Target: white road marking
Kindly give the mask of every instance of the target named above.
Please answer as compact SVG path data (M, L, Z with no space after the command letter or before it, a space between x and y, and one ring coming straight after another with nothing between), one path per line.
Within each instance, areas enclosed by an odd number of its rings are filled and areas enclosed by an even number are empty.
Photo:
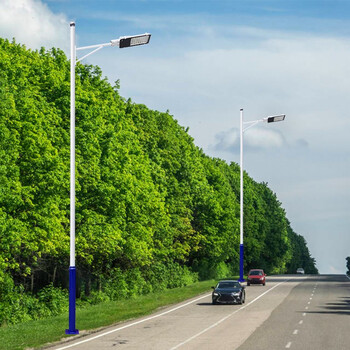
M278 286L290 280L286 280L277 284L273 287L263 293L244 306L238 309L224 317L210 326L206 328L200 332L189 338L183 342L170 349L170 350L174 350L177 349L191 341L215 327L223 322L227 319L241 310L245 309L246 308L262 297L266 294L268 293Z
M298 334L298 330L297 329L293 331L293 335L294 335Z
M306 316L306 313L303 313L302 316ZM59 350L60 350L60 349L59 348Z
M91 341L104 336L118 331L123 329L128 328L141 323L154 319L169 313L177 310L184 307L196 302L211 295L211 293L205 295L195 299L191 301L178 306L174 308L159 314L146 318L121 327L105 332L88 339L83 340L76 343L61 347L62 348L56 349L58 350L62 350L74 347L75 346Z
M309 300L308 304L312 303L310 302Z
M310 297L309 300L312 300L312 297Z
M300 326L303 322L303 320L300 320L299 322Z
M198 301L211 295L211 293L209 293L184 304L178 306L174 308L164 312L132 323L112 330L108 331L87 339L68 345L59 348L56 350L63 350L77 346L99 338L112 333L134 326L162 316L172 312L189 305ZM237 312L245 308L257 300L261 297L275 288L281 284L285 283L290 279L279 283L256 298L249 303L235 311ZM224 321L225 320L221 320L211 327L204 331L206 331L211 328ZM235 312L229 315L225 319L234 314ZM199 333L195 338L200 335ZM180 347L183 344L179 344ZM189 341L183 343L187 343ZM305 316L305 314L302 315Z
M305 308L307 311L309 307L305 307Z
M286 346L284 347L286 348L290 348L292 343L293 342L288 342Z

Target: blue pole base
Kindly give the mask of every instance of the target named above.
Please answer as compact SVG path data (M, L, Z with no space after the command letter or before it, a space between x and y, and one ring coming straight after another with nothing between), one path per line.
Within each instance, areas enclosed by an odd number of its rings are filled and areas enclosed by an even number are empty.
M244 269L243 265L244 257L244 245L242 244L240 244L240 277L238 281L240 282L244 282L245 281L243 276L244 274Z
M79 334L79 332L76 328L76 323L75 325L76 317L76 270L75 266L70 266L69 269L69 329L66 329L65 333L69 335Z

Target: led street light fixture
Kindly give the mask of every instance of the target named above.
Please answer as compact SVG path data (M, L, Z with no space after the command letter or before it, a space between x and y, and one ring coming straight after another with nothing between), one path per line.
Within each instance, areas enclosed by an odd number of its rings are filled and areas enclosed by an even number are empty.
M267 121L268 123L275 122L283 121L285 119L285 115L279 115L277 116L272 116L267 118Z
M147 33L139 35L131 36L120 37L119 39L111 40L111 46L115 46L119 45L119 48L123 48L148 44L150 40L151 34Z

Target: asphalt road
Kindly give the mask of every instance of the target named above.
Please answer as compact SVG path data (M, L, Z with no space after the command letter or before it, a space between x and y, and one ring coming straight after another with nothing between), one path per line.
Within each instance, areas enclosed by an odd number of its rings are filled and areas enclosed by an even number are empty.
M345 275L322 275L309 278L294 288L284 301L273 312L269 318L247 340L238 350L246 350L257 349L262 350L267 349L272 350L276 349L321 350L350 350L350 281Z
M232 349L246 350L281 349L345 349L350 349L350 280L343 275L318 276L273 276L268 278L265 286L254 285L246 288L246 303L242 305L212 305L210 293L162 310L150 316L113 326L87 336L70 338L69 342L51 347L50 349L94 350L115 349L160 349L164 350L187 349L210 349L217 348L221 350Z

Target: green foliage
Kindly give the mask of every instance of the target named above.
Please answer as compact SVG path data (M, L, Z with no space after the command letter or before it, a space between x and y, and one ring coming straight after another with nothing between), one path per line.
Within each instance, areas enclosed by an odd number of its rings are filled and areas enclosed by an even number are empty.
M41 289L39 293L35 296L29 293L24 293L24 289L22 286L16 287L10 276L5 275L0 286L1 303L0 304L0 317L1 325L11 324L58 315L68 310L68 292L58 288L54 288L51 284Z
M76 248L78 278L77 290L80 304L128 298L158 290L188 285L200 279L219 278L238 273L239 231L239 166L206 155L195 145L187 129L179 125L169 113L161 113L123 99L118 93L119 81L114 87L109 84L98 67L78 63L76 69ZM0 323L14 323L59 313L66 309L67 270L69 262L69 135L70 65L64 53L58 49L31 51L20 45L0 38ZM311 258L304 239L292 231L280 202L265 183L257 183L245 173L245 220L244 224L245 244L245 268L262 267L270 273L294 272L297 267L303 267L307 273L316 273L315 261Z
M287 229L289 238L292 246L293 258L288 262L287 267L287 273L296 273L297 268L301 267L305 269L305 273L310 274L318 274L318 268L317 270L315 259L311 257L310 253L305 240L302 236L295 233L290 226L289 222L287 221L288 225Z
M347 264L346 262L347 271L347 275L349 275L350 277L350 257L348 257L346 258Z

